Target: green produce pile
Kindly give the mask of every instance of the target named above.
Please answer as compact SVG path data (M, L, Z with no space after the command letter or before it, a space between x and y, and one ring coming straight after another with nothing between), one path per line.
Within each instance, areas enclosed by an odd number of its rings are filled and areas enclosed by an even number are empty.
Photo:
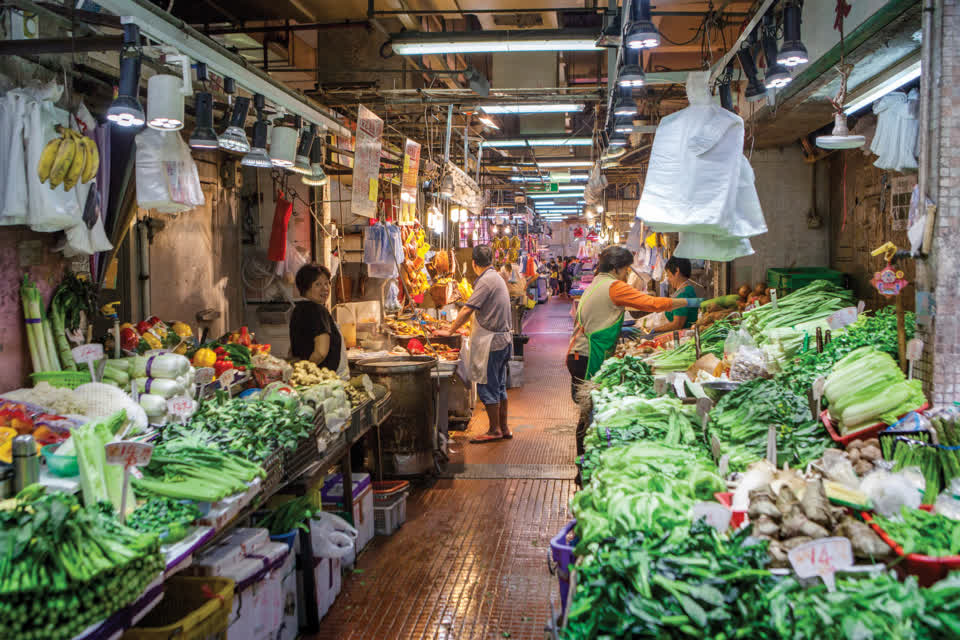
M650 442L636 442L629 445L604 450L597 459L597 467L586 486L575 494L571 502L571 509L577 520L576 532L579 538L577 552L582 553L604 539L641 532L653 537L685 535L684 529L690 522L690 511L694 502L713 499L713 493L726 490L724 480L717 475L712 461L699 450Z
M912 509L903 506L900 519L887 518L878 514L874 516L874 522L884 530L892 540L900 545L906 554L915 553L935 557L955 556L960 555L960 521L919 509Z
M824 385L824 397L828 400L830 417L838 422L841 435L853 434L879 422L893 424L904 414L921 407L926 401L922 392L922 384L920 380L907 381L900 368L890 355L871 347L861 347L851 352L835 364Z
M687 371L696 361L696 350L695 343L692 339L682 343L678 348L657 352L648 359L656 373L664 373L680 371ZM723 358L725 341L732 325L726 320L719 320L700 334L701 355L712 354L719 358Z
M773 303L768 303L743 314L743 324L760 344L768 339L763 333L769 329L786 328L827 318L838 310L857 304L852 292L827 281L818 280L779 299L775 309Z
M313 428L312 415L307 415L298 409L266 401L247 401L240 399L228 399L218 396L202 404L187 425L171 424L163 428L161 433L163 441L184 437L191 439L199 446L205 446L231 453L253 462L264 462L272 453L285 449L294 450L301 440L309 435Z
M271 535L282 535L298 529L310 531L305 522L315 513L307 496L302 496L281 505L271 511L259 521L257 526L267 528Z
M777 425L777 438L778 464L788 463L792 467L799 468L820 457L832 443L822 424L813 419L806 399L782 387L774 380L756 379L745 383L721 398L710 414L709 433L720 441L724 453L730 454L730 469L736 471L744 470L750 464L766 456L768 426Z
M822 353L816 353L816 339L812 339L808 350L797 355L783 365L783 371L777 378L779 382L800 395L805 395L816 378L820 376L827 376L835 363L855 349L864 346L871 346L894 357L898 355L897 321L894 307L888 306L874 313L862 313L855 322L841 331L832 332L832 341L825 345ZM916 329L915 316L912 312L907 312L905 318L905 328L908 341L912 338Z
M563 637L571 639L602 638L667 638L696 637L717 640L737 638L772 638L765 594L774 589L776 579L764 568L767 562L766 543L748 537L749 531L745 529L727 538L702 522L680 527L680 535L665 542L653 535L636 534L624 536L601 546L577 567L577 591L570 608Z
M652 396L654 379L649 366L639 358L631 356L623 358L609 358L594 375L591 381L602 389L615 389L617 394L644 395Z
M919 468L924 478L924 490L922 504L933 505L942 489L943 469L942 461L945 459L937 447L925 444L917 440L898 438L896 444L892 459L894 463L894 471L898 472L908 468L915 467Z
M798 640L935 640L960 637L960 573L954 573L929 588L920 588L912 576L900 583L892 573L883 573L863 578L837 578L835 593L828 593L823 583L805 587L792 577L785 578L772 590L762 596L768 604L774 633L768 637Z
M188 527L191 523L202 515L200 510L194 503L176 500L164 497L151 497L143 504L137 507L126 519L127 526L145 533L156 533L160 535L162 544L171 544L180 540L188 534Z
M55 640L72 638L85 629L135 601L147 586L166 567L157 536L138 532L119 523L111 507L81 507L74 496L62 493L45 494L42 485L32 485L19 494L16 506L0 513L0 637L27 640Z
M90 421L73 430L71 438L78 460L80 483L85 504L91 505L103 501L110 502L118 512L122 506L123 483L123 467L119 465L109 465L106 461L105 445L112 442L127 422L126 410L121 410L110 416ZM132 510L134 503L132 490L128 486L127 503Z
M264 471L260 466L239 456L218 451L185 438L176 440L169 440L155 448L148 466L141 468L144 477L131 480L137 494L163 496L175 499L183 499L201 502L214 502L248 489L247 483L258 477L264 477Z

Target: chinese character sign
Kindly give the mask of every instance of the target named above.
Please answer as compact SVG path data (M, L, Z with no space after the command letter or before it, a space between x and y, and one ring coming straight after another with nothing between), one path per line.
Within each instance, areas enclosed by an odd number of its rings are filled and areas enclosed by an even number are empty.
M351 210L353 214L370 218L376 216L380 158L383 128L383 121L375 113L360 105L357 125L353 175Z
M402 180L401 187L401 208L399 224L413 224L416 220L417 185L420 161L421 144L407 138L404 151Z

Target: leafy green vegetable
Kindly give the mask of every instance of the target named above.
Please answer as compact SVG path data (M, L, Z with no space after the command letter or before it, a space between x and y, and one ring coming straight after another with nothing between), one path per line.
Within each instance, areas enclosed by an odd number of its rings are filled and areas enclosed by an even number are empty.
M247 490L247 483L257 477L264 477L263 468L238 456L197 445L186 439L167 441L155 449L148 466L142 469L143 478L131 481L134 487L140 494L164 496L171 498L210 502Z
M156 535L144 534L120 524L109 504L81 507L74 496L62 493L45 494L42 485L32 485L20 493L16 507L0 511L0 636L7 638L66 640L77 635L84 629L132 603L166 566Z
M960 555L960 522L939 514L930 513L920 509L913 509L903 506L900 519L887 518L878 514L874 516L874 521L896 542L902 546L905 553L914 553L937 557L953 556Z
M678 371L687 371L696 361L696 349L694 340L688 340L676 348L655 353L649 360L654 370L659 373ZM700 334L701 350L701 356L710 353L722 359L724 352L724 344L731 327L730 322L721 319Z
M779 299L775 308L771 302L744 313L743 324L760 344L766 341L764 333L767 329L789 327L826 318L838 310L855 305L855 298L852 292L827 281L818 280Z
M745 383L721 398L710 414L709 433L717 437L723 446L724 453L730 453L730 470L743 470L750 464L766 456L767 433L771 424L777 428L778 464L788 463L794 467L803 467L807 462L821 457L823 452L832 442L821 424L813 420L806 399L782 387L774 380L756 379Z
M201 516L201 511L194 503L181 501L163 497L151 497L131 513L126 521L127 526L145 533L160 533L163 544L170 544L183 537L177 537L181 532L186 533L185 525L189 524Z
M639 358L631 356L621 358L608 358L590 380L602 389L616 390L617 395L627 394L652 396L654 380L649 366Z
M271 535L282 535L298 529L309 530L305 523L314 513L308 497L303 496L285 503L274 509L259 521L258 526L269 529Z
M622 536L600 545L576 567L578 587L569 605L568 622L563 638L583 640L598 638L676 638L688 636L713 639L734 638L772 638L765 594L774 589L775 578L764 568L767 562L766 543L750 538L746 528L726 538L701 521L679 527L679 534L666 541L659 537L642 533Z

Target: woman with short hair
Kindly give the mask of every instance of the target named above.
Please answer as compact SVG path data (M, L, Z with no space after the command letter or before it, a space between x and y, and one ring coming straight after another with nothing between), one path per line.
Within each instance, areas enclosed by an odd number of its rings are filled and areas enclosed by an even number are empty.
M331 272L323 265L309 264L302 267L296 274L295 283L304 300L297 301L290 320L291 353L294 359L311 361L319 366L335 372L342 378L348 378L349 374L345 343L336 322L326 306L331 290Z
M567 368L571 375L571 393L575 402L577 390L581 384L599 370L605 359L612 355L621 332L625 309L647 312L669 311L682 308L697 308L703 300L699 298L671 298L655 297L629 286L626 282L633 260L633 254L621 246L610 246L600 254L596 277L581 297L576 316L576 326L567 355ZM583 453L583 437L586 427L582 418L577 430L577 443L578 455Z

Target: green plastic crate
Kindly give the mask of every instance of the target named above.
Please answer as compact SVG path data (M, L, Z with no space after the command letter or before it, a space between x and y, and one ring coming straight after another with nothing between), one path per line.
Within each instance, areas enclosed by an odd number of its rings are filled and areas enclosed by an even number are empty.
M846 275L842 272L820 267L799 267L795 268L773 268L767 270L767 287L776 288L779 297L801 288L817 280L826 280L840 286L844 286L846 282Z

